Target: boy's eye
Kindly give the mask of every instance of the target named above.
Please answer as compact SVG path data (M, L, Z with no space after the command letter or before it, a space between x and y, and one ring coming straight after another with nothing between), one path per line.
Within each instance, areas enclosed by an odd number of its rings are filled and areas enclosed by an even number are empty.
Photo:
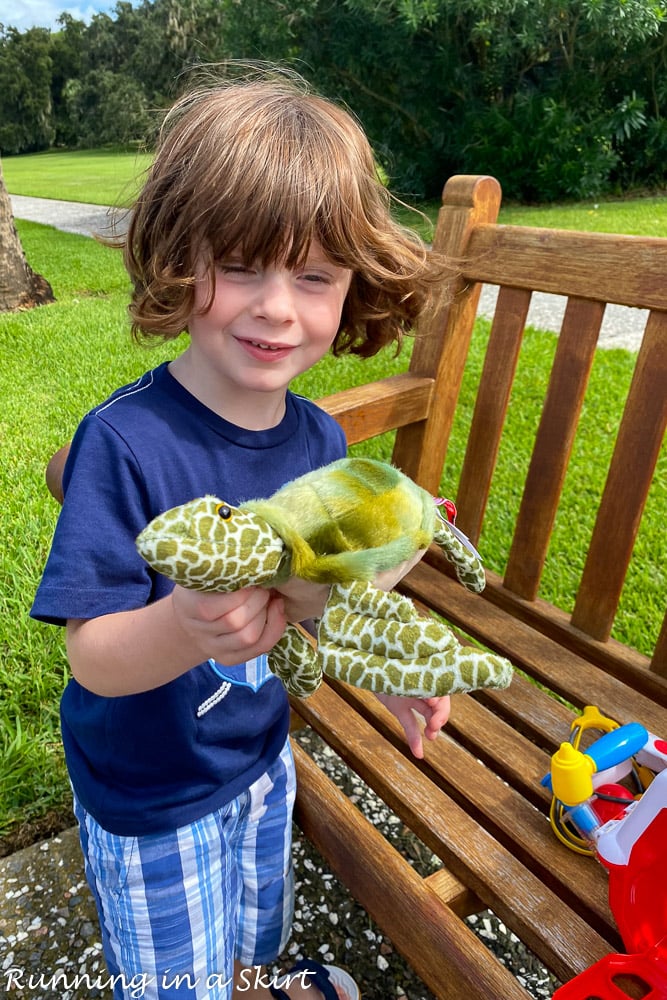
M230 274L232 275L237 274L241 275L253 273L253 269L245 266L242 262L237 262L223 261L217 265L219 270L224 274Z
M253 265L247 266L240 257L232 257L231 259L218 261L215 266L219 274L225 275L232 278L237 277L244 278L257 273L257 268Z
M329 279L327 275L320 273L311 273L302 273L302 278L308 282L319 283L328 283Z

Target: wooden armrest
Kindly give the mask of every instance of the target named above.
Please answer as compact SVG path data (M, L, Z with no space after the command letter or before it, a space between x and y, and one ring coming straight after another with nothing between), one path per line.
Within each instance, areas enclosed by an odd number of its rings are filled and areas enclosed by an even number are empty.
M62 485L62 480L64 468L70 449L69 443L57 450L48 463L45 474L47 486L53 497L62 505L64 497Z

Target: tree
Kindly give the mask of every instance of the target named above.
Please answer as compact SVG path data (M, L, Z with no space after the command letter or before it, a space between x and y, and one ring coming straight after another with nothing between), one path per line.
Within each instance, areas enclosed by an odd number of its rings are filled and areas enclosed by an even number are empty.
M347 103L362 121L393 191L409 198L438 197L444 178L454 173L492 173L500 179L506 197L540 201L564 197L587 198L640 186L664 188L667 157L667 0L338 0L117 0L111 14L96 13L88 26L63 13L59 31L0 29L0 154L27 152L55 145L82 146L151 144L163 110L191 83L205 81L229 60L266 61L295 66L322 94Z
M83 21L76 20L70 14L65 12L58 17L59 30L51 35L50 55L52 64L51 91L55 132L54 145L72 147L76 146L78 138L76 130L76 123L70 122L65 104L64 93L70 80L78 80L82 77L86 41L85 34L87 29Z
M76 137L76 145L83 147L106 145L128 147L145 139L154 127L143 90L135 80L122 74L101 69L89 71L82 79L69 79L63 90L63 107L67 110L69 125Z
M325 93L346 100L360 117L396 192L435 198L445 177L453 173L492 173L499 177L506 195L527 199L597 196L632 178L635 184L649 178L663 184L667 145L665 67L667 60L667 0L348 0L337 5L326 0L294 0L273 6L290 7L291 44L303 67ZM271 0L243 0L243 30L249 38L252 27L269 35Z
M51 87L52 65L50 53L51 42L49 29L33 28L21 33L12 27L4 31L0 31L0 150L4 155L41 150L49 148L55 135L52 111Z
M11 311L52 302L55 298L50 285L41 275L35 273L27 262L14 223L9 195L5 186L0 162L0 311Z

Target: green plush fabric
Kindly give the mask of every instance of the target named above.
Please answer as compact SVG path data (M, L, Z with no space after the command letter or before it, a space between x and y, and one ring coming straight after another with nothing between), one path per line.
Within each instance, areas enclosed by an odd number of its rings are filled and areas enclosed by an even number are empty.
M263 518L283 540L290 555L289 575L324 583L346 583L356 580L370 580L379 572L396 566L430 544L434 536L436 509L429 494L392 466L370 460L347 458L307 474L285 485L268 500L254 500L243 504L243 508Z

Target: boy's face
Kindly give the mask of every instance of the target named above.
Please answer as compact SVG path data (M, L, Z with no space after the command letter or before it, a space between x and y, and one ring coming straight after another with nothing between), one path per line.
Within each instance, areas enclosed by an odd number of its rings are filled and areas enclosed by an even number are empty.
M202 314L210 292L207 277L199 278L195 291L195 308L189 323L190 342L190 363L198 365L201 377L211 385L216 381L225 398L242 390L249 405L248 392L283 394L293 378L313 365L328 351L339 329L342 309L353 273L332 263L317 244L312 244L305 265L292 271L281 265L245 267L239 256L232 255L217 266L211 308Z

